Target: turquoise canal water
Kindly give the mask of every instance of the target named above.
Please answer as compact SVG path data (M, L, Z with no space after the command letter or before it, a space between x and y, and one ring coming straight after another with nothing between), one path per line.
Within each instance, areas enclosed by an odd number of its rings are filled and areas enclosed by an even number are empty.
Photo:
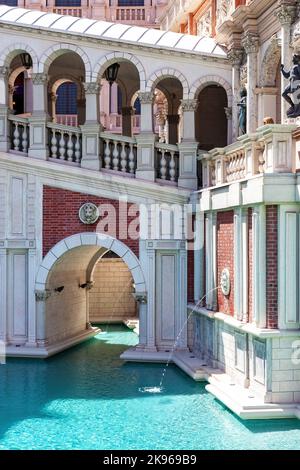
M157 386L160 381L163 365L155 364L125 364L119 358L120 353L130 345L135 345L137 336L121 326L115 327L87 342L47 360L9 359L7 365L0 365L0 449L215 449L300 449L300 420L241 421L205 391L205 384L195 382L174 366L169 367L164 384L165 390L160 394L139 393L139 388Z

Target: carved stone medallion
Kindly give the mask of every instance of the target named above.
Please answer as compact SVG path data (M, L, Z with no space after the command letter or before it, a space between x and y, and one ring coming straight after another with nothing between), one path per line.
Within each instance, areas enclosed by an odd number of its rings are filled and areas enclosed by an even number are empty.
M99 212L98 208L95 204L91 203L85 203L80 207L79 212L79 218L83 224L92 224L96 222L98 220L99 216Z
M226 268L224 268L221 274L220 280L220 284L221 290L224 296L228 296L230 292L230 274L228 269Z

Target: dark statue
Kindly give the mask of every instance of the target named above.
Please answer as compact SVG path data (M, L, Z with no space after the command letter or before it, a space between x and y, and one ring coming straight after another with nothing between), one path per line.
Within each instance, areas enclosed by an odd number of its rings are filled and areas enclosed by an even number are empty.
M240 102L236 103L239 108L239 127L242 134L246 134L246 114L247 96L247 92L246 88L242 88L240 92Z
M300 55L294 54L292 60L293 64L290 70L287 73L284 69L284 65L281 63L281 71L284 78L289 79L289 85L287 86L281 96L290 104L290 108L287 111L287 118L295 118L300 116ZM293 96L294 101L293 101L289 95ZM295 94L298 89L299 93Z

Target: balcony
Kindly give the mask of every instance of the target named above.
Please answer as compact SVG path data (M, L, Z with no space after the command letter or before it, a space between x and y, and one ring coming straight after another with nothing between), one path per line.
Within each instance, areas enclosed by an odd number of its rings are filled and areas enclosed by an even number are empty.
M109 174L136 178L137 160L137 154L139 145L136 137L128 137L107 132L99 132L99 171ZM47 160L66 165L81 167L83 153L82 148L82 144L84 136L84 131L81 127L71 126L50 122L46 123ZM156 142L154 144L154 150L155 182L172 186L177 186L179 174L179 149L178 145L172 145ZM9 139L9 152L17 155L28 156L31 143L30 135L32 135L30 117L23 117L11 115L8 118L10 124Z
M232 183L232 182L245 180L258 175L267 174L291 173L298 171L298 166L294 148L295 150L296 135L292 133L296 130L296 125L285 125L275 124L273 125L266 125L257 129L256 133L246 135L239 137L238 141L224 148L216 148L208 152L199 152L198 157L202 164L202 184L203 188L211 188Z

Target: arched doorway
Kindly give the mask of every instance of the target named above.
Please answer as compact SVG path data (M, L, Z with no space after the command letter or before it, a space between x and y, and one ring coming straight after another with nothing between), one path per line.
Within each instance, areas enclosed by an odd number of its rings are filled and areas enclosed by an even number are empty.
M228 123L225 111L225 109L228 105L228 102L226 90L221 86L217 84L210 84L201 90L198 96L198 106L195 118L196 125L195 136L196 140L200 145L200 149L208 151L216 147L223 147L227 145L227 129Z
M146 302L146 287L145 278L139 260L129 248L122 242L110 236L103 234L86 232L68 237L55 245L44 258L37 274L36 282L37 316L37 339L40 347L49 348L54 351L71 346L95 334L95 330L91 327L89 313L90 292L95 282L94 276L96 271L95 267L108 252L114 253L120 261L119 268L126 270L129 288L129 280L133 296L138 301ZM145 311L140 303L136 303L136 310L140 317L140 329L145 329ZM121 302L124 292L120 291L118 295ZM126 295L128 300L128 289Z

